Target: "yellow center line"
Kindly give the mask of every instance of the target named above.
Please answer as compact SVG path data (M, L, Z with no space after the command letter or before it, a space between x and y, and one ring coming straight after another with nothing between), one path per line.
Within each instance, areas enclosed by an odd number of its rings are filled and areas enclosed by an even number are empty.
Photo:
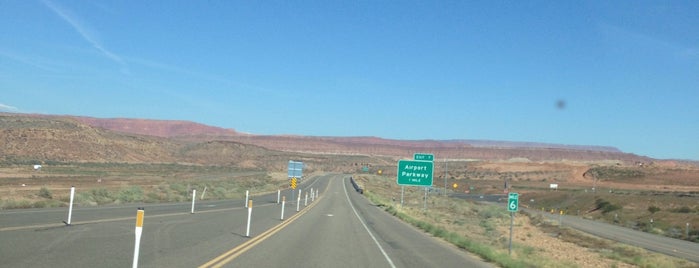
M275 234L310 210L313 206L314 207L325 195L319 197L310 205L283 222L271 228L258 236L253 238L204 264L198 267L201 268L206 268L211 267L218 268L222 267L245 252L251 249L258 244ZM333 181L331 180L326 188L328 190Z

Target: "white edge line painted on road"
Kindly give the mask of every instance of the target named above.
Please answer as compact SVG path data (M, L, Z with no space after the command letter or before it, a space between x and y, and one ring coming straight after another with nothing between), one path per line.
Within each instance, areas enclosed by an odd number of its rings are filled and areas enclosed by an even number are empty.
M368 227L358 213L355 208L352 204L347 191L344 179L343 177L342 182L342 183L346 198L355 215L373 240L387 261L392 268L396 268L395 264L393 263L391 259L382 247L376 238L372 233Z

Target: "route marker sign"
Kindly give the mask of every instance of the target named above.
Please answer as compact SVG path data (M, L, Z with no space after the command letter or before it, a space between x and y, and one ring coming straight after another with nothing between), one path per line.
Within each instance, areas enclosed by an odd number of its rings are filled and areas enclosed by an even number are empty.
M399 160L397 170L397 184L407 186L432 186L433 178L433 161L405 160Z
M414 160L425 161L434 161L434 156L433 154L415 153L414 156Z
M518 211L518 193L509 193L508 196L508 211L510 212L514 212Z

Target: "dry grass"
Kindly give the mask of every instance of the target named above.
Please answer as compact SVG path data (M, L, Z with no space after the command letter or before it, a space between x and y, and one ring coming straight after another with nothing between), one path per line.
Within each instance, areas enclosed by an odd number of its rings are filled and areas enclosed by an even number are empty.
M405 187L404 206L400 206L400 189L393 178L371 175L355 175L354 178L365 187L365 194L376 204L383 207L390 213L415 226L433 235L476 254L503 267L697 267L693 263L595 237L567 228L560 228L554 223L548 222L539 217L530 217L520 212L515 219L513 247L512 256L508 255L510 215L502 206L479 204L463 200L457 200L432 194L427 198L427 210L424 210L424 191L417 187Z
M6 209L17 208L48 207L68 206L71 185L76 187L76 205L87 206L121 203L145 202L149 203L164 202L178 202L191 200L192 189L197 189L200 197L206 187L206 199L221 199L242 198L247 189L256 194L275 191L286 186L286 174L250 170L246 170L217 166L203 166L168 164L118 164L74 163L70 164L51 166L38 171L19 169L15 166L0 167L0 208Z

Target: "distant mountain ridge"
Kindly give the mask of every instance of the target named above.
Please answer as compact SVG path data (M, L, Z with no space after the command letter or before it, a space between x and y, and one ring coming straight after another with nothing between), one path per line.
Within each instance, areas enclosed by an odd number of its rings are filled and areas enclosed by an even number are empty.
M234 130L211 126L189 121L167 120L129 119L125 118L105 119L86 117L73 117L77 120L92 126L125 133L172 138L191 141L224 140L252 144L274 150L298 152L348 154L388 155L393 156L409 156L416 152L430 152L438 155L443 158L465 159L501 159L524 158L535 161L563 159L580 161L593 160L649 161L649 158L621 152L617 148L605 146L570 145L543 143L479 140L396 140L377 137L334 137L283 135L259 135L243 134Z
M206 150L197 150L198 159L182 155L183 149L213 142L230 142L254 146L237 148L263 148L274 151L306 153L387 156L395 158L410 158L416 152L435 154L435 158L444 159L499 160L522 159L533 161L602 161L611 160L629 163L650 162L651 158L622 152L612 147L548 144L544 143L461 140L395 140L376 137L329 137L282 135L256 135L240 133L234 130L211 126L189 121L116 118L108 119L76 116L9 114L0 113L0 117L4 120L2 125L5 151L9 155L20 155L45 159L57 158L67 160L89 161L96 158L105 161L117 161L122 158L127 161L158 162L178 161L197 162L215 161L208 152L214 152L217 147L205 146ZM103 148L96 151L90 148Z
M114 131L126 133L168 138L201 136L208 137L219 137L248 135L239 133L233 129L227 129L189 121L173 120L134 119L126 118L99 118L71 116L72 118L89 125ZM555 149L565 149L587 151L597 151L622 153L616 147L584 145L570 145L546 143L482 140L468 140L464 139L446 140L398 140L367 136L353 137L304 136L284 135L260 135L264 136L271 136L297 138L307 138L312 137L320 139L335 140L342 139L345 144L364 144L393 145L423 147L452 147L456 144L473 147L498 148L532 148Z

